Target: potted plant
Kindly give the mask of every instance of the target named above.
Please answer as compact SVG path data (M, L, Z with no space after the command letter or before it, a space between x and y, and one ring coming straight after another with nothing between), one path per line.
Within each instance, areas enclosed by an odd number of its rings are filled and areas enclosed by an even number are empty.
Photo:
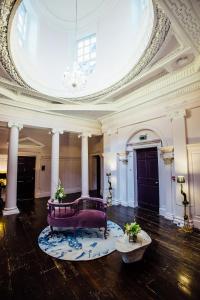
M136 242L137 240L137 235L141 230L141 228L139 224L135 222L131 222L133 223L126 223L124 227L125 228L125 232L128 236L129 238L129 242Z
M59 203L60 203L65 196L64 188L60 182L57 187L57 189L55 195L55 199L57 199Z

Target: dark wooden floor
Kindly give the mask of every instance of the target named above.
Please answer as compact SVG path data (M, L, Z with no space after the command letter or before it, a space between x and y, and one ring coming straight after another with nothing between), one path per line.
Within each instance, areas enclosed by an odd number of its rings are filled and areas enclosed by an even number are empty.
M38 235L46 225L46 199L35 200L35 205L20 214L7 217L0 216L0 300L13 299L20 300L25 299L53 300L94 299L139 299L143 300L156 299L180 300L189 299L200 299L200 232L193 232L190 236L179 233L175 225L151 212L139 209L124 208L119 206L110 208L108 213L111 220L123 226L125 222L132 220L134 215L145 231L149 233L153 241L146 253L143 261L129 265L123 263L120 256L116 251L105 257L90 262L70 262L54 259L41 251L38 246L37 241Z

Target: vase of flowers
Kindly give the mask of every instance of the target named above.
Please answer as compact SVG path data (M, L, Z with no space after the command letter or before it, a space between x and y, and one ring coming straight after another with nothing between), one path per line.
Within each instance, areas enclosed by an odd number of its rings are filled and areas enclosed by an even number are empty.
M55 199L57 199L59 203L63 201L62 200L65 196L64 188L60 182L57 187L57 189L55 195Z
M128 236L129 238L129 242L133 242L132 243L137 241L137 236L138 234L141 230L141 228L139 224L135 222L131 222L133 223L126 223L124 227L125 228L125 232Z

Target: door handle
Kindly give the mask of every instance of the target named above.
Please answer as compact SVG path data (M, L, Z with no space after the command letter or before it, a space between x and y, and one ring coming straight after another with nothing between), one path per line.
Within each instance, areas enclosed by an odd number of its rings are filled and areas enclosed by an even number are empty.
M155 184L158 184L160 182L156 181Z

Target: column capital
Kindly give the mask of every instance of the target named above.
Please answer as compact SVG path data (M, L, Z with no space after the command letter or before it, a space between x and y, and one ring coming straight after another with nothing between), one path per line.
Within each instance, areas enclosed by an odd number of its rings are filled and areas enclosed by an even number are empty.
M114 129L111 129L113 130L109 129L107 131L103 132L109 136L118 134L118 128Z
M52 128L50 132L50 134L57 134L55 133L63 134L63 130L58 128Z
M180 110L169 111L167 114L167 116L170 120L179 119L177 118L182 118L186 117L186 110L182 109L178 109Z
M9 121L8 124L8 128L17 127L20 131L23 127L23 125L17 122L15 122Z
M83 132L77 136L79 137L77 138L84 137L90 137L93 135L89 132Z

